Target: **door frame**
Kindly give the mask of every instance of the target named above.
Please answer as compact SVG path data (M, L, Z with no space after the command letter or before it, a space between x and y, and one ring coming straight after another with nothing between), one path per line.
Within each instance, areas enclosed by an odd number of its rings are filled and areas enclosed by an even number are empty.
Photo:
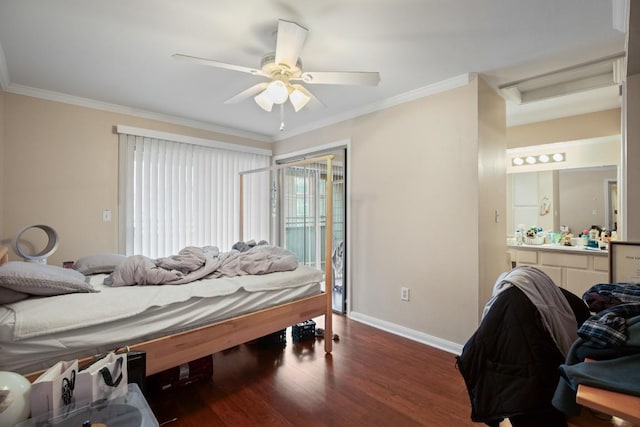
M351 284L351 226L351 179L349 178L351 166L351 139L344 139L329 143L310 147L295 151L274 155L271 162L275 166L279 160L292 159L302 157L308 157L326 151L345 147L346 153L346 165L345 206L346 212L345 221L345 238L346 254L344 264L344 290L345 294L344 309L344 313L347 314L351 311L350 307Z

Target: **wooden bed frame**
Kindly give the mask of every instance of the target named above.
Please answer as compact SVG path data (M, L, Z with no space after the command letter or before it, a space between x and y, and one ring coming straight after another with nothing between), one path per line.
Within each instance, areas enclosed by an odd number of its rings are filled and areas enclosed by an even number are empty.
M188 362L247 342L288 327L297 323L324 315L324 351L329 354L332 350L332 266L330 261L332 248L332 209L332 161L335 156L331 155L241 173L240 188L240 225L240 240L242 240L243 210L243 174L272 171L277 169L310 163L326 162L327 168L326 206L325 279L325 291L320 294L258 311L183 332L128 346L129 351L146 351L146 374L151 375ZM24 375L33 382L44 371L39 371ZM93 355L89 355L80 361L90 360ZM6 252L0 259L7 262Z

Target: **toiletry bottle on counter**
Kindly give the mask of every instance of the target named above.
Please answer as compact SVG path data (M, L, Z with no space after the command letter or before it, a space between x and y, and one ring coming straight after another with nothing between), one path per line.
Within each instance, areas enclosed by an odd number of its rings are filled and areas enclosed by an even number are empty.
M599 239L600 231L595 226L591 226L593 227L589 230L588 237L588 242L587 246L593 248L598 248L599 246Z
M518 228L515 230L515 234L516 244L518 245L522 245L523 243L523 237L522 232L520 228Z
M549 230L550 231L547 231L546 243L553 244L555 244L556 243L555 234L554 232Z
M583 230L582 234L580 236L580 246L588 246L589 236L588 230Z

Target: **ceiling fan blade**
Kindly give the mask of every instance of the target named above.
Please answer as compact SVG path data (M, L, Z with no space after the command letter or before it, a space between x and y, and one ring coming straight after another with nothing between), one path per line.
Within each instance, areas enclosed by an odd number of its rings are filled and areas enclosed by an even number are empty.
M264 74L262 70L243 66L225 63L208 59L197 57L181 54L173 54L172 56L173 58L186 61L219 68L227 69L235 71L238 71L260 76L269 77L269 76Z
M303 72L301 78L305 83L312 84L329 84L350 85L354 85L377 86L380 80L380 74L377 72Z
M293 22L283 20L279 20L276 38L276 43L275 60L276 64L285 64L292 68L296 66L299 56L307 36L307 29Z
M233 104L238 103L258 94L259 93L265 90L268 85L267 81L255 85L226 100L224 103L227 104Z
M293 88L298 90L310 98L310 99L306 105L310 110L316 110L325 107L325 105L303 86L299 84L291 84Z

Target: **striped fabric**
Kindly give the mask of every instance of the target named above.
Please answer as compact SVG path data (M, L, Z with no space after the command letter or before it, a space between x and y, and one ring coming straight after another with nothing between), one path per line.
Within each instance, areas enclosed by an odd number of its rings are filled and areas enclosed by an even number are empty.
M592 345L599 348L614 347L622 345L627 341L627 319L640 315L640 285L633 283L609 283L592 286L582 297L585 301L595 301L599 295L617 303L604 310L600 311L586 320L578 330L578 336L587 341Z
M270 156L257 153L236 151L227 149L121 133L119 137L120 145L120 199L122 203L120 239L120 250L127 255L144 255L151 258L168 256L187 246L217 246L226 252L239 240L240 172L270 166ZM249 239L268 240L270 236L270 181L268 173L258 174L244 185L245 219L244 230Z

